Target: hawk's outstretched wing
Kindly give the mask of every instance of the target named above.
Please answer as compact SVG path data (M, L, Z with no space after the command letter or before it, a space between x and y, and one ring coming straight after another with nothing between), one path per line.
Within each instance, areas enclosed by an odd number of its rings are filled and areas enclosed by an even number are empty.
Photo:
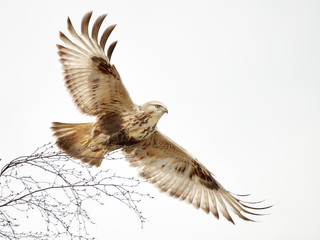
M130 163L134 166L139 167L140 175L156 185L161 191L166 192L171 196L188 202L192 204L197 208L201 208L207 213L211 212L215 217L219 218L218 209L228 221L234 223L228 211L231 210L242 219L252 221L243 214L260 215L251 211L253 210L266 209L253 207L247 205L225 189L217 182L209 171L198 160L191 156L188 152L158 131L155 131L153 135L148 139L134 146L123 148L123 152Z
M92 27L91 37L89 38L88 27L92 12L88 12L84 17L82 21L81 28L82 37L77 34L69 18L68 19L68 29L73 38L80 44L77 44L68 39L64 34L60 32L60 38L68 47L58 45L60 60L63 66L66 86L72 96L74 101L80 110L86 114L96 116L108 112L120 113L126 111L131 111L135 109L135 105L132 101L120 78L119 74L114 66L110 64L111 56L117 42L113 42L109 47L106 56L104 52L105 44L115 25L109 26L103 33L98 44L98 35L100 27L106 15L99 16Z

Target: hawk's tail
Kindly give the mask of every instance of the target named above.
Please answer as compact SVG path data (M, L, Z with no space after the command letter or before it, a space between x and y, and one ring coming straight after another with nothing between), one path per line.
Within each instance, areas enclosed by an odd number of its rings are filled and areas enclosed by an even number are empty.
M91 165L100 166L105 154L107 151L92 139L92 134L94 123L85 123L75 124L67 123L53 122L51 128L54 132L54 136L57 137L56 143L58 147L71 157L78 159Z

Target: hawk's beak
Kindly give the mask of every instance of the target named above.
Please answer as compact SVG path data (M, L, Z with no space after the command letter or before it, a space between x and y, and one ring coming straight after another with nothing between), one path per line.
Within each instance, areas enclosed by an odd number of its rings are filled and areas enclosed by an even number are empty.
M168 114L168 109L166 107L164 110L165 111L163 112Z

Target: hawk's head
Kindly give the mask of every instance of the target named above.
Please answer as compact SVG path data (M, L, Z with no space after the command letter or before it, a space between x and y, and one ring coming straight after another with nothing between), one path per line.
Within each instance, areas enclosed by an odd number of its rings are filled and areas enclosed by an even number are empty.
M164 113L168 113L167 107L162 103L157 101L151 101L149 102L148 102L143 105L142 104L142 109L145 113L150 115L156 118L160 119L160 118Z

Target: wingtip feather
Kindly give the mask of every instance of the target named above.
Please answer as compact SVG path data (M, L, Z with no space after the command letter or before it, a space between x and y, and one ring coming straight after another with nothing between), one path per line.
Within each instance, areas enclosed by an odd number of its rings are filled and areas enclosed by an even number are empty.
M107 56L110 62L112 55L112 54L118 42L119 41L115 41L111 44L110 45L107 52Z
M88 31L88 27L93 11L91 11L86 14L84 16L81 23L81 32L87 39L89 38Z
M108 14L104 14L100 16L99 16L94 23L93 27L92 28L91 36L95 43L98 44L97 37L98 39L98 34L102 23L106 17L107 15Z
M105 49L105 45L110 35L116 26L116 24L112 24L114 25L111 25L107 28L106 29L103 33L100 40L100 45L103 50Z

